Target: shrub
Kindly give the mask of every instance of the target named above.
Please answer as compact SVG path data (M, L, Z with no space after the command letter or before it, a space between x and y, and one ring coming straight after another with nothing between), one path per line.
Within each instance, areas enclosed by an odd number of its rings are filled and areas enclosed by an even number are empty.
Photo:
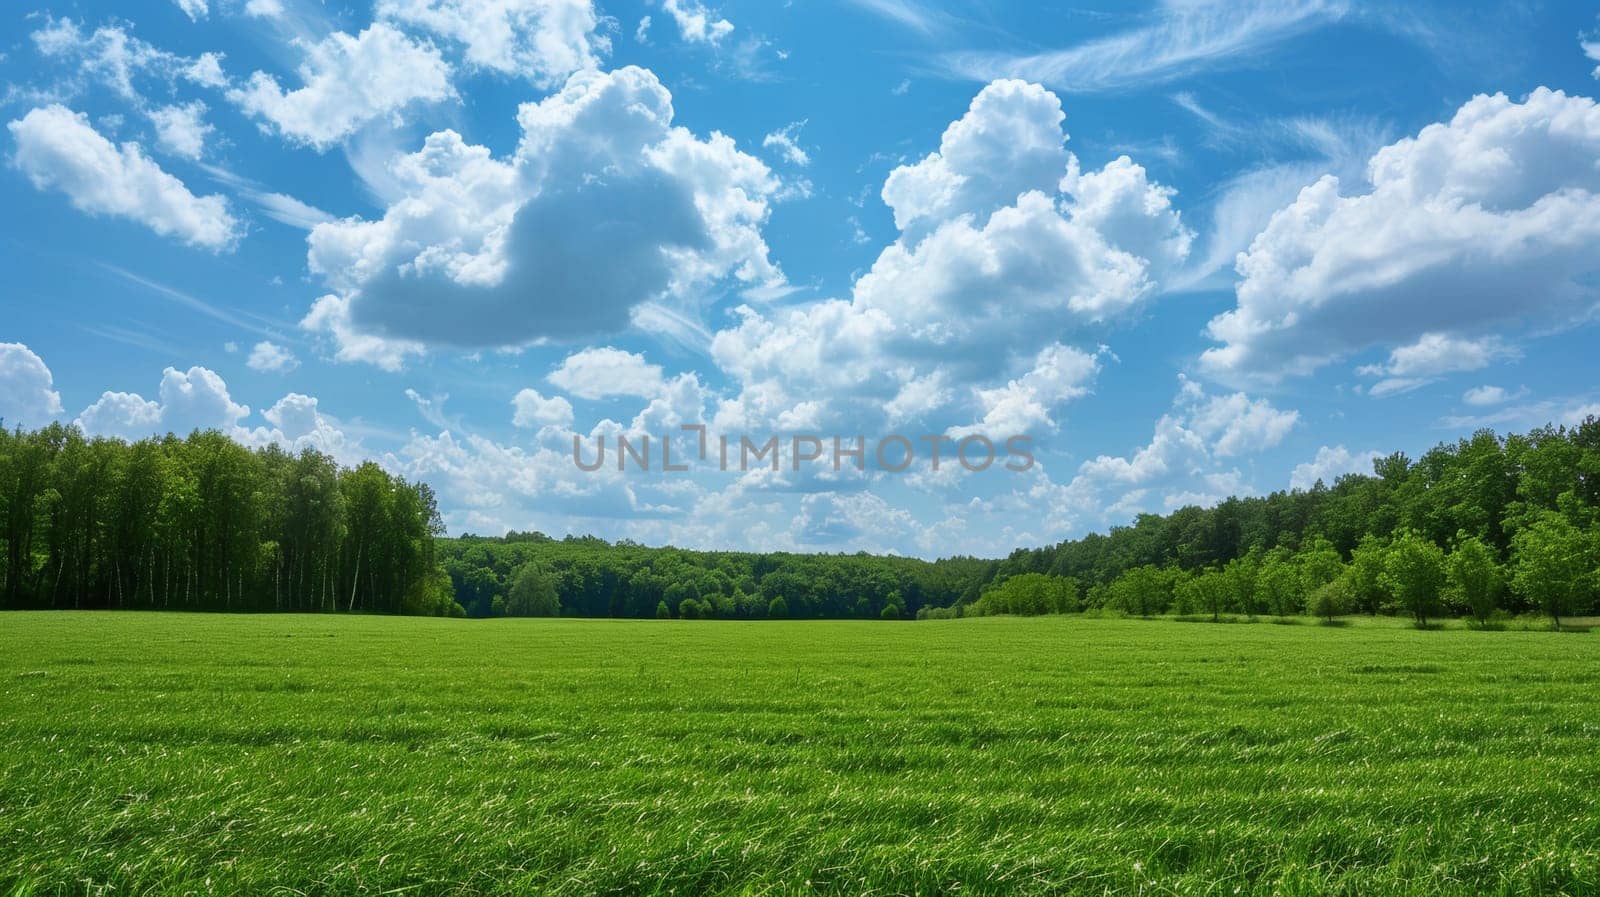
M1308 607L1310 613L1321 618L1327 623L1332 623L1337 617L1349 612L1354 603L1353 592L1348 576L1341 576L1315 588L1311 594Z
M1077 581L1071 578L1035 573L1025 573L1009 577L989 587L969 609L970 614L975 616L999 614L1034 615L1075 612L1081 609Z

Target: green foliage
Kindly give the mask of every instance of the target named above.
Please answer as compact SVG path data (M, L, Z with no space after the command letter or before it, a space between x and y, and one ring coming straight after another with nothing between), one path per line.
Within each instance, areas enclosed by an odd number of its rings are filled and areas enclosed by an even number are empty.
M1305 490L1226 500L1211 509L1181 508L1165 516L1142 514L1131 525L990 561L961 557L932 561L891 557L704 552L609 543L590 537L555 540L537 533L514 533L502 539L465 537L440 543L460 603L471 611L484 597L506 591L511 570L534 558L547 565L556 579L564 613L582 616L652 616L658 603L696 599L708 615L742 619L767 617L772 598L784 597L788 616L875 619L892 604L903 617L935 618L934 609L955 608L968 615L1053 613L1074 603L1046 596L1040 576L1071 585L1078 607L1146 615L1168 612L1291 616L1305 612L1319 587L1343 578L1344 613L1381 614L1400 609L1384 576L1389 542L1403 529L1443 549L1463 533L1487 546L1497 564L1507 560L1512 535L1547 511L1559 513L1580 530L1600 522L1600 421L1588 421L1574 429L1545 429L1502 439L1487 431L1432 449L1416 460L1399 453L1378 460L1371 475L1351 475ZM1507 612L1520 613L1543 604L1521 592L1501 593ZM1574 610L1586 610L1593 594L1579 591ZM1421 619L1440 611L1436 594Z
M525 564L543 568L563 615L647 618L692 599L703 616L759 620L781 596L784 617L877 619L890 607L901 618L925 618L924 610L954 608L973 615L1056 613L1082 607L1135 614L1298 614L1320 586L1347 575L1346 611L1376 614L1396 610L1386 570L1389 543L1403 530L1440 548L1470 538L1511 574L1512 539L1557 515L1580 533L1600 530L1600 420L1569 429L1545 428L1501 439L1486 430L1411 459L1399 453L1379 460L1371 475L1351 475L1311 488L1138 517L1131 525L996 560L955 557L935 561L851 554L704 552L529 533L444 539L432 492L368 464L345 470L321 454L246 449L213 432L126 444L60 426L0 433L0 607L121 607L221 610L349 611L489 615L519 613L512 580ZM1499 593L1506 612L1584 613L1595 599L1593 554L1571 576L1576 585L1550 593L1531 585ZM1451 568L1449 598L1464 611L1474 607ZM454 601L444 601L438 569L447 573ZM1419 620L1439 611L1437 594ZM549 608L548 593L540 589L538 607Z
M1439 546L1416 531L1403 529L1396 537L1387 551L1380 581L1401 608L1410 613L1419 625L1426 626L1430 617L1436 615L1440 594L1446 582L1443 551Z
M775 597L769 602L767 612L768 617L776 619L788 618L789 612L788 602L782 597Z
M672 615L671 610L664 600L657 603L655 615L657 619L670 619Z
M1078 579L1091 607L1110 606L1109 586L1131 569L1147 566L1197 571L1240 564L1242 572L1265 562L1265 554L1279 547L1309 563L1300 565L1313 580L1290 589L1269 575L1271 595L1256 595L1254 571L1239 580L1242 613L1275 613L1273 606L1303 606L1309 590L1328 579L1327 544L1355 569L1350 582L1355 611L1374 614L1391 611L1389 591L1380 583L1384 548L1399 529L1410 529L1443 549L1462 531L1488 545L1502 563L1507 558L1512 534L1545 511L1559 512L1578 529L1600 527L1600 419L1591 418L1574 428L1544 427L1527 434L1499 438L1487 430L1435 448L1415 460L1398 453L1376 461L1372 475L1346 475L1334 483L1254 498L1230 498L1209 509L1181 508L1168 515L1141 514L1130 525L1039 549L1017 551L996 566L993 579L1034 571ZM1528 598L1512 594L1525 603L1507 608L1515 613L1529 608ZM1260 564L1246 562L1254 554Z
M1378 537L1370 533L1362 536L1352 553L1348 570L1350 597L1353 603L1350 609L1376 616L1383 609L1388 593L1382 579L1386 555L1386 547Z
M415 582L404 598L400 612L409 615L432 616L465 617L465 610L455 600L449 577L441 570L436 568Z
M1351 579L1348 575L1342 575L1337 578L1317 586L1309 593L1308 612L1330 623L1340 616L1347 613L1355 603Z
M1112 582L1105 604L1106 608L1136 615L1146 616L1166 612L1173 603L1175 587L1175 571L1150 565L1144 565L1127 571Z
M0 608L126 608L245 611L349 611L449 615L458 613L454 582L441 577L434 540L444 531L430 487L405 481L370 463L347 469L314 450L291 455L274 446L250 450L212 430L133 442L87 437L77 428L53 424L37 431L0 431Z
M1223 594L1229 596L1224 610L1230 609L1249 614L1261 613L1261 604L1257 587L1261 565L1260 551L1253 550L1243 556L1229 561L1223 569L1227 582L1226 589Z
M1498 608L1505 589L1505 578L1492 548L1482 539L1462 533L1458 538L1454 549L1447 559L1447 573L1451 589L1457 600L1464 605L1479 623L1486 623Z
M1300 613L1304 608L1303 588L1304 582L1301 572L1294 564L1291 556L1283 549L1277 549L1267 555L1257 575L1256 588L1259 600L1268 612L1281 617L1291 616Z
M977 601L966 608L967 615L978 616L999 614L1034 615L1077 612L1081 608L1076 581L1069 578L1035 573L1024 573L1004 580L985 590Z
M513 616L544 617L558 616L560 612L560 601L553 578L543 566L532 561L520 566L514 574L506 605L506 614Z
M537 562L551 573L564 616L652 618L661 602L674 609L686 599L697 600L706 616L735 619L766 618L772 599L783 596L788 616L878 619L884 606L897 606L902 616L911 617L924 606L950 606L970 595L973 600L996 562L959 558L930 562L912 558L853 555L799 555L786 553L706 552L610 543L590 537L554 539L535 533L514 533L502 538L464 537L439 540L442 563L454 582L458 601L475 615L488 615L472 609L493 595L507 592L512 573L525 563Z
M1312 536L1297 554L1295 558L1299 573L1301 594L1309 596L1322 587L1339 579L1344 572L1345 565L1338 549L1327 539L1321 536Z
M1240 566L1232 565L1223 569L1205 569L1179 586L1179 612L1189 614L1204 613L1216 622L1222 613L1242 611L1248 602L1245 589L1241 585L1243 572Z
M1559 628L1562 616L1570 616L1580 601L1589 599L1596 587L1597 570L1600 566L1600 538L1573 525L1561 513L1545 512L1519 530L1513 541L1513 587L1529 602L1543 609Z

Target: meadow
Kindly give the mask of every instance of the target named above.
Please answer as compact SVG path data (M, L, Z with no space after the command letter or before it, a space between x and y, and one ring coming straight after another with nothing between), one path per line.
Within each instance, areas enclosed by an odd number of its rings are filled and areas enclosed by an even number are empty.
M163 894L1592 894L1600 883L1600 637L1554 632L1415 631L1388 619L1344 626L1226 625L1073 617L906 622L566 620L19 612L0 614L0 895Z

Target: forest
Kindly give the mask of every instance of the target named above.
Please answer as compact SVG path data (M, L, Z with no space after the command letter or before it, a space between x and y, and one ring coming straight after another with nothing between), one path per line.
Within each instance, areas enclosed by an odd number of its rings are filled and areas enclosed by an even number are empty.
M3 606L14 608L151 608L250 611L360 612L489 616L898 619L1101 611L1196 618L1404 613L1421 625L1448 615L1486 626L1505 614L1585 615L1594 611L1600 576L1600 419L1571 427L1546 427L1504 438L1486 429L1412 459L1399 453L1377 460L1372 473L1341 476L1336 483L1139 516L1131 525L994 560L958 556L932 561L890 556L699 551L533 533L446 538L430 487L392 476L372 462L347 470L313 450L292 456L274 447L247 449L212 431L133 443L87 438L69 426L0 433Z
M1175 613L1219 620L1224 614L1273 616L1402 613L1425 625L1438 616L1465 616L1485 626L1498 614L1543 613L1552 617L1593 612L1600 579L1600 421L1592 417L1575 428L1547 427L1503 438L1488 430L1437 446L1414 461L1400 452L1375 461L1373 473L1348 475L1331 484L1140 516L1132 525L1038 549L1021 549L1001 561L957 556L932 562L872 555L700 552L517 532L497 539L469 536L443 541L440 554L461 605L471 615L562 613L583 616L922 618L963 615L1060 613L1099 609L1138 615Z
M32 432L0 429L0 606L8 608L127 608L212 611L293 611L443 614L459 612L437 560L437 539L444 531L430 486L394 477L372 462L348 470L313 450L293 456L274 446L250 450L214 430L129 443L107 438L86 439L77 428L56 424Z

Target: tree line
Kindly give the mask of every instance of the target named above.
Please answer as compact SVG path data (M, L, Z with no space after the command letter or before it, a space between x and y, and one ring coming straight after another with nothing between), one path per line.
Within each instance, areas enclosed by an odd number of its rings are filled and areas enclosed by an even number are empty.
M56 424L34 431L0 430L0 608L144 608L225 611L319 611L442 614L460 611L438 562L436 538L444 532L432 491L425 483L410 483L369 462L350 469L311 449L293 456L275 445L250 449L213 430L134 442L86 437L78 428Z
M1600 420L1569 428L1548 427L1504 438L1486 429L1412 459L1400 453L1376 460L1371 474L1349 474L1330 484L1139 516L1131 525L994 560L960 556L931 561L892 556L699 551L533 533L445 538L432 491L368 463L346 469L318 452L244 447L215 431L134 442L87 438L73 427L0 431L0 607L88 607L600 617L905 619L965 615L1066 613L1102 608L1133 614L1254 615L1404 613L1425 625L1441 615L1467 616L1486 625L1498 613L1544 612L1555 618L1592 612L1600 586Z
M1400 452L1375 460L1371 474L1348 474L1329 484L1138 517L1132 525L1043 548L1019 550L1001 561L956 557L930 562L892 556L703 552L528 533L446 540L440 552L457 600L471 616L553 612L581 616L934 618L960 615L1065 613L1101 609L1141 615L1175 613L1219 619L1224 615L1408 614L1424 625L1441 615L1467 616L1486 625L1498 613L1545 612L1554 618L1593 611L1600 586L1600 422L1593 418L1574 428L1547 427L1504 438L1487 429L1433 449L1414 461ZM536 606L514 596L518 582L545 596Z
M1005 575L984 587L977 602L921 610L920 619L1001 614L1038 615L1101 608L1137 615L1176 614L1219 621L1226 615L1289 617L1308 613L1331 622L1347 614L1406 614L1423 628L1443 615L1464 616L1473 627L1491 627L1501 615L1533 611L1547 614L1558 628L1564 616L1594 611L1600 583L1600 538L1571 524L1562 514L1546 511L1516 530L1508 559L1503 562L1485 540L1462 531L1447 549L1406 528L1387 541L1368 534L1345 560L1328 539L1316 534L1297 552L1282 546L1263 552L1257 548L1227 562L1197 569L1145 565L1125 570L1109 583L1084 589L1074 577L1034 572Z
M532 531L494 538L469 535L441 541L440 555L458 601L470 616L563 614L590 617L772 618L910 618L925 606L943 607L976 598L997 562L963 557L930 562L911 558L857 554L760 553L652 548L627 541L613 543L589 536L557 539Z
M924 616L978 613L1041 613L1103 607L1135 614L1256 615L1401 613L1424 625L1441 615L1462 616L1485 626L1497 614L1544 613L1553 618L1594 612L1600 592L1600 420L1592 417L1574 428L1546 427L1506 438L1484 429L1454 443L1439 444L1414 462L1401 452L1374 461L1373 473L1344 475L1334 483L1255 498L1231 498L1212 508L1185 507L1167 515L1141 515L1133 525L1035 550L1019 550L998 565L978 601Z

